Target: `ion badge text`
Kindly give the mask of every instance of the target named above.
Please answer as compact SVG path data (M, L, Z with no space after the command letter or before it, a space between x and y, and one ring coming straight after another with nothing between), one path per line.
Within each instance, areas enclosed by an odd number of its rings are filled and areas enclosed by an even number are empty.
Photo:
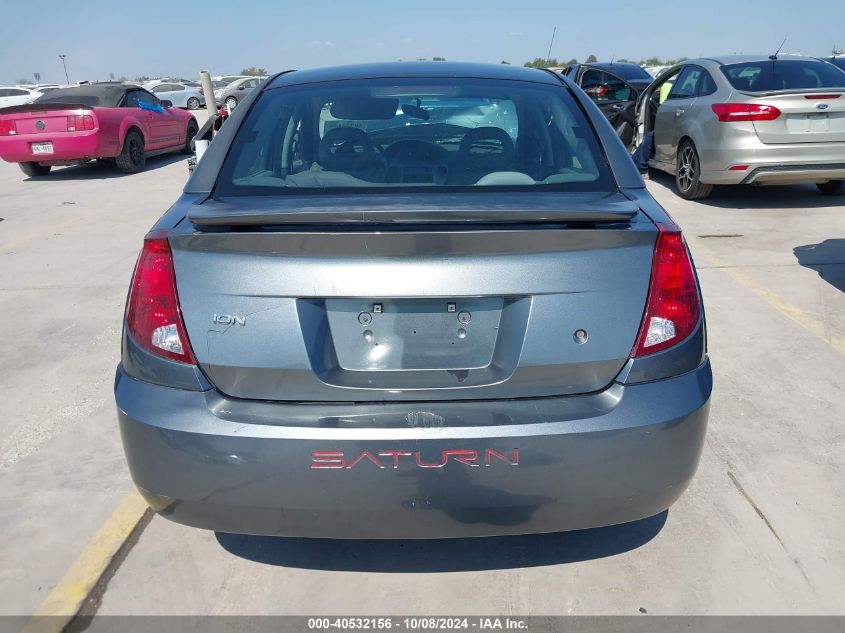
M246 316L242 316L222 314L214 314L213 317L212 322L216 324L227 325L236 325L245 326Z

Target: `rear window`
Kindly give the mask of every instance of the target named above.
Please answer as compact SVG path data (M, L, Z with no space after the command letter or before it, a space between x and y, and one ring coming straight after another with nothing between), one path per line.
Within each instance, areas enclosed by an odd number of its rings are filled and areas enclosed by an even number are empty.
M830 65L818 60L768 60L764 61L751 62L727 65L720 67L723 73L734 88L742 91L761 92L823 88L836 88L845 87L845 74Z
M218 178L215 195L226 196L339 191L454 190L461 187L526 188L574 191L608 191L614 188L603 153L585 116L564 87L519 81L427 79L338 81L266 90L252 107L238 131Z

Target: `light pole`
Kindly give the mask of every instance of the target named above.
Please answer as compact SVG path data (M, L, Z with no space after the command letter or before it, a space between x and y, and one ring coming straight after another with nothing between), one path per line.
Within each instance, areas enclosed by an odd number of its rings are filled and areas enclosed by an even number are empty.
M66 55L64 54L59 54L58 56L61 60L63 65L64 71L66 78L66 83L69 84L69 80L66 66L65 61Z

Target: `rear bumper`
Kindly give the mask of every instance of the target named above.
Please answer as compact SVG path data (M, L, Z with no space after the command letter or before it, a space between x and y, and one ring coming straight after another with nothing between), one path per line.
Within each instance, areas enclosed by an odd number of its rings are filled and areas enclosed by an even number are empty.
M59 135L41 134L30 134L0 138L0 158L8 162L18 163L23 162L42 162L46 163L78 160L105 156L107 152L114 156L115 151L109 151L101 146L101 138L98 130L88 132L68 133ZM52 142L54 151L50 154L34 154L32 150L32 143Z
M131 378L119 367L115 389L121 433L132 476L145 498L161 515L183 524L226 532L326 538L435 538L554 532L624 523L662 512L682 494L696 470L705 437L712 377L708 360L697 370L669 379L637 385L613 385L603 392L587 396L496 401L369 404L288 404L232 402L213 391L195 392L157 386ZM321 452L315 465L313 451Z
M845 178L845 143L821 143L765 144L755 138L723 139L723 143L713 147L700 147L702 166L701 181L710 184L778 184L813 183ZM730 170L729 166L748 165L746 170Z

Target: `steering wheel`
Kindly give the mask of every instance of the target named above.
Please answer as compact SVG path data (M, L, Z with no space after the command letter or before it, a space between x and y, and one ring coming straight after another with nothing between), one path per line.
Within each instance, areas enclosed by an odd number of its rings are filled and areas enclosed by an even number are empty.
M326 170L343 172L352 175L358 175L362 172L375 172L371 177L382 181L387 170L387 161L381 150L363 130L350 127L338 127L330 130L324 135L319 145L317 162Z
M394 142L383 151L388 164L388 173L392 181L394 173L398 172L398 182L405 182L407 177L413 178L410 182L426 182L421 178L430 177L428 181L437 184L445 184L449 176L449 168L446 161L446 150L433 142L417 139L405 139Z

